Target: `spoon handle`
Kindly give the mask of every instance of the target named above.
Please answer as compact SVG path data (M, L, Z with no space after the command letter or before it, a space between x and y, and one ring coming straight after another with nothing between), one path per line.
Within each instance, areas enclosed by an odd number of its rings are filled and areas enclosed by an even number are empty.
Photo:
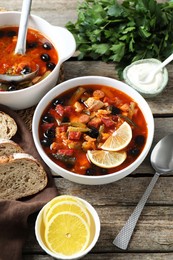
M158 65L154 71L153 75L154 74L156 74L158 72L169 63L173 60L173 54L170 55L170 56L159 65Z
M15 54L25 54L26 50L26 37L27 31L28 19L30 12L30 11L32 0L23 0L23 2L21 14L19 29L18 38L15 50Z
M113 242L114 245L121 249L126 250L130 241L132 235L135 227L147 200L153 189L158 179L160 174L156 172L146 190L142 197L138 203L136 207L131 215L124 226L121 230L116 237Z

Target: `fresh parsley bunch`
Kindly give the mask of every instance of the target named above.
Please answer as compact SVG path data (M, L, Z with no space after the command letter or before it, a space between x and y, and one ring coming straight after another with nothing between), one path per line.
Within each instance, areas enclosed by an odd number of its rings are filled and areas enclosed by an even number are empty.
M121 70L132 62L144 58L153 58L164 59L173 52L173 1L168 1L163 3L159 3L154 0L125 0L120 3L116 0L86 0L79 4L77 12L78 12L78 17L76 23L68 22L66 26L72 33L75 37L79 54L78 59L80 60L86 57L96 60L100 59L106 62L116 62Z

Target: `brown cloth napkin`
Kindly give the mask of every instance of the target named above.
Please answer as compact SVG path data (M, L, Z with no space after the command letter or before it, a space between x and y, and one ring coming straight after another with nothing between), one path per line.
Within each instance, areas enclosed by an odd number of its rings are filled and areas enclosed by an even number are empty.
M11 110L7 106L0 105L0 110L10 115L16 122L18 127L18 131L12 140L18 143L22 147L24 151L30 154L41 162L47 173L48 179L48 184L45 189L35 195L26 198L18 201L12 200L0 200L0 260L22 260L22 249L27 236L27 229L28 227L27 222L29 215L40 210L47 202L59 194L53 180L50 170L40 157L35 147L33 140L32 135L28 129L23 121L17 113Z

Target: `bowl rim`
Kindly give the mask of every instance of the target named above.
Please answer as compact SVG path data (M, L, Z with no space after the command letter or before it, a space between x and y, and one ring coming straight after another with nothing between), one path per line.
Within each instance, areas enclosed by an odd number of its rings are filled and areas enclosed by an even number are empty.
M82 180L91 180L95 181L99 180L102 181L110 179L114 176L123 175L122 178L128 175L138 167L142 162L139 160L144 160L147 155L152 144L153 139L154 135L154 119L150 108L146 100L142 96L141 94L131 87L125 83L121 81L112 78L101 76L83 76L67 80L57 85L52 89L41 99L36 108L33 117L32 129L33 137L36 147L40 154L42 158L48 162L49 167L52 169L52 167L57 169L60 172L58 173L55 172L55 175L60 175L68 179L66 175L70 175L78 179L79 183L83 184ZM52 96L59 89L63 89L64 86L72 84L74 86L67 89L71 89L79 85L84 85L97 84L111 87L116 88L111 86L111 82L117 83L122 86L128 87L130 92L132 93L131 96L133 99L133 94L135 94L139 100L138 102L134 99L138 104L142 111L143 111L140 103L139 105L140 100L145 106L145 112L150 123L149 126L147 122L147 126L150 130L145 146L143 150L136 160L133 163L119 171L107 175L93 176L81 175L67 170L61 167L55 163L47 156L42 147L37 137L37 133L38 129L36 131L37 125L37 116L39 113L39 118L48 104L48 99L50 103L56 95L57 97L60 93L64 92L60 90L59 94ZM107 81L107 84L95 83L89 83L87 82L82 84L78 82L86 80L86 79L90 80ZM99 184L111 183L110 182L104 182ZM124 173L125 170L128 173ZM124 92L123 90L120 91ZM130 94L125 93L128 95ZM63 90L66 91L66 89ZM60 173L63 172L63 176L62 173Z
M43 206L43 207L39 212L36 219L35 224L35 232L36 238L39 244L46 253L58 259L66 260L70 259L69 260L77 259L82 257L90 252L97 242L99 238L101 229L101 224L99 216L95 208L86 200L77 196L74 196L78 199L84 204L91 215L93 219L95 228L95 232L92 240L88 247L83 251L74 255L71 257L64 256L59 254L57 254L48 249L48 248L44 243L42 240L40 233L40 226L43 216L43 212L46 207L50 202L51 204L51 200Z

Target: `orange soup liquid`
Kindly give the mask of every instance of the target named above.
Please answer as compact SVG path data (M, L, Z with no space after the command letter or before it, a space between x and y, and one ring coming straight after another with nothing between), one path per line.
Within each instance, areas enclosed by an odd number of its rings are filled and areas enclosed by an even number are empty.
M17 75L23 72L25 74L36 70L36 64L39 65L39 77L46 73L45 72L49 70L53 70L56 65L58 61L58 54L54 47L48 39L43 35L37 31L33 29L29 28L27 34L26 54L24 55L14 54L15 49L17 41L18 33L18 27L5 27L0 29L0 74L4 74Z

